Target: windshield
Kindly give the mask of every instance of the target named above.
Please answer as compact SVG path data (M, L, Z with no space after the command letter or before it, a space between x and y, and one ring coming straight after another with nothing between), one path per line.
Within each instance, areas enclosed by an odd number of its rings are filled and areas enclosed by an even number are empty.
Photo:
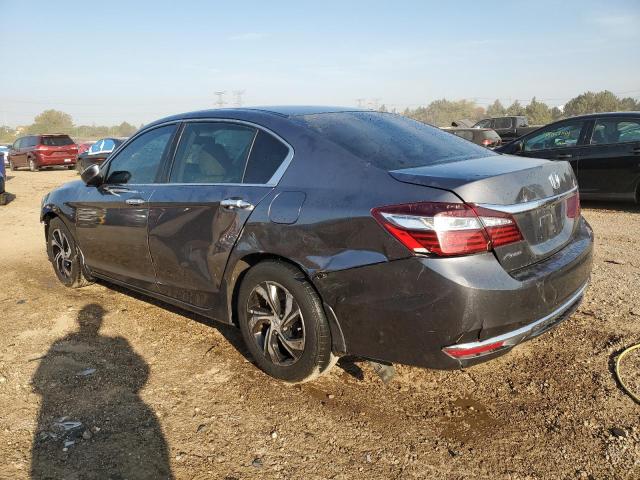
M358 112L327 113L306 115L298 117L306 126L355 155L378 167L388 171L457 161L494 155L483 148L436 128L399 115L376 112Z
M41 139L41 145L48 146L60 146L73 145L74 143L70 137L66 136L43 136Z

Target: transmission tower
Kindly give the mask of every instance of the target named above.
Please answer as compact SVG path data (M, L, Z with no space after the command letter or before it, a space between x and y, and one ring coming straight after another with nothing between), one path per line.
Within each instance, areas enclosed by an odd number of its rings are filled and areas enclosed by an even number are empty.
M356 100L358 108L363 108L364 104L364 103L366 99L362 98L357 98Z
M245 91L246 90L235 90L237 91L233 91L234 98L234 102L236 107L241 107L242 105L242 96L244 95Z
M218 108L222 108L226 103L223 98L223 97L226 93L226 91L217 91L213 93L218 97L216 102L215 102L218 107Z

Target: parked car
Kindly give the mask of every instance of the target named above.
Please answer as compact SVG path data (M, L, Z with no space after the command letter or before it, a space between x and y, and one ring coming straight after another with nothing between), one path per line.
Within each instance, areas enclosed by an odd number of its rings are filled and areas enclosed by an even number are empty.
M530 157L567 161L571 164L578 180L580 195L585 199L615 200L640 202L640 112L612 112L578 116L553 123L497 149L501 153Z
M0 162L0 195L4 195L5 191L6 175L6 168L4 162ZM3 198L1 199L0 200L0 204L4 204L4 198Z
M0 145L0 163L2 163L6 167L9 163L8 158L10 147L11 146Z
M476 128L489 128L494 130L501 138L503 143L507 143L514 139L527 134L539 128L541 126L529 126L528 120L526 116L505 116L501 117L497 117L484 119L476 123L473 127Z
M80 153L77 158L76 167L80 173L89 166L93 164L99 165L102 164L112 151L123 143L124 139L116 138L105 138L96 141L88 150L83 153Z
M85 152L91 148L91 146L96 142L83 142L78 144L77 143L78 151L78 155L79 155Z
M503 156L433 127L395 114L314 107L284 107L269 109L220 109L183 114L159 120L136 133L100 166L90 166L78 180L51 191L43 200L41 213L49 256L58 279L67 287L79 287L97 277L238 327L257 365L270 375L291 382L306 381L329 369L339 355L349 354L381 361L435 368L459 368L490 359L545 331L569 316L578 307L590 276L593 238L591 229L581 216L575 178L568 163Z
M11 170L16 170L22 167L26 167L34 172L46 167L61 166L65 166L70 169L75 168L77 153L77 147L71 138L67 135L31 135L19 138L15 141L10 150L9 157L9 161Z
M494 130L482 128L465 128L445 127L443 130L460 137L487 148L495 148L501 145L501 138Z

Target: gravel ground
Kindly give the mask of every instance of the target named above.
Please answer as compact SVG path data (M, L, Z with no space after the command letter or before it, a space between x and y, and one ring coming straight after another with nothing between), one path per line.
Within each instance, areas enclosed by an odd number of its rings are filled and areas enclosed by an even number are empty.
M461 371L443 372L399 366L395 380L384 385L366 362L341 362L329 375L304 386L286 386L264 375L248 360L238 332L188 313L101 283L74 291L60 286L47 260L38 212L42 195L51 188L78 177L71 171L11 172L6 188L16 197L0 210L1 285L0 360L0 478L131 479L143 478L214 479L282 478L287 479L489 478L500 479L640 479L640 408L618 386L613 375L613 360L622 349L640 341L640 208L628 205L585 204L583 213L595 230L597 242L592 284L579 311L560 327L489 363ZM623 361L623 375L640 390L640 350Z

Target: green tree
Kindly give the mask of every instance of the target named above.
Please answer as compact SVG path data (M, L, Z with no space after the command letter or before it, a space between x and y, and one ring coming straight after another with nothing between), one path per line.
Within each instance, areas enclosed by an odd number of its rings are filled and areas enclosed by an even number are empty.
M521 105L517 99L507 108L507 109L505 113L509 116L525 115L526 113L525 108Z
M577 96L568 101L564 107L564 113L568 116L582 115L584 114L619 110L621 106L620 101L612 92L606 90L599 92L587 92Z
M558 107L556 106L551 109L551 117L552 121L556 121L561 119L564 116L562 110Z
M481 118L485 115L484 109L476 105L475 102L467 100L451 101L444 99L432 101L427 107L419 107L414 110L410 110L406 115L417 120L439 126L450 126L452 121L463 119L477 120Z
M538 102L534 96L531 101L525 109L525 114L527 115L529 124L532 125L544 125L551 122L552 118L551 110L549 108L546 104L542 102Z
M506 112L505 108L499 100L500 99L496 99L494 103L488 107L486 112L488 117L497 117L504 116Z
M72 133L73 127L73 121L71 116L67 113L51 109L43 112L35 117L34 123L27 128L28 133L32 133L36 134L41 133L64 133L68 134Z
M636 111L640 110L640 101L630 97L625 97L627 98L622 98L619 103L619 110L622 111Z

